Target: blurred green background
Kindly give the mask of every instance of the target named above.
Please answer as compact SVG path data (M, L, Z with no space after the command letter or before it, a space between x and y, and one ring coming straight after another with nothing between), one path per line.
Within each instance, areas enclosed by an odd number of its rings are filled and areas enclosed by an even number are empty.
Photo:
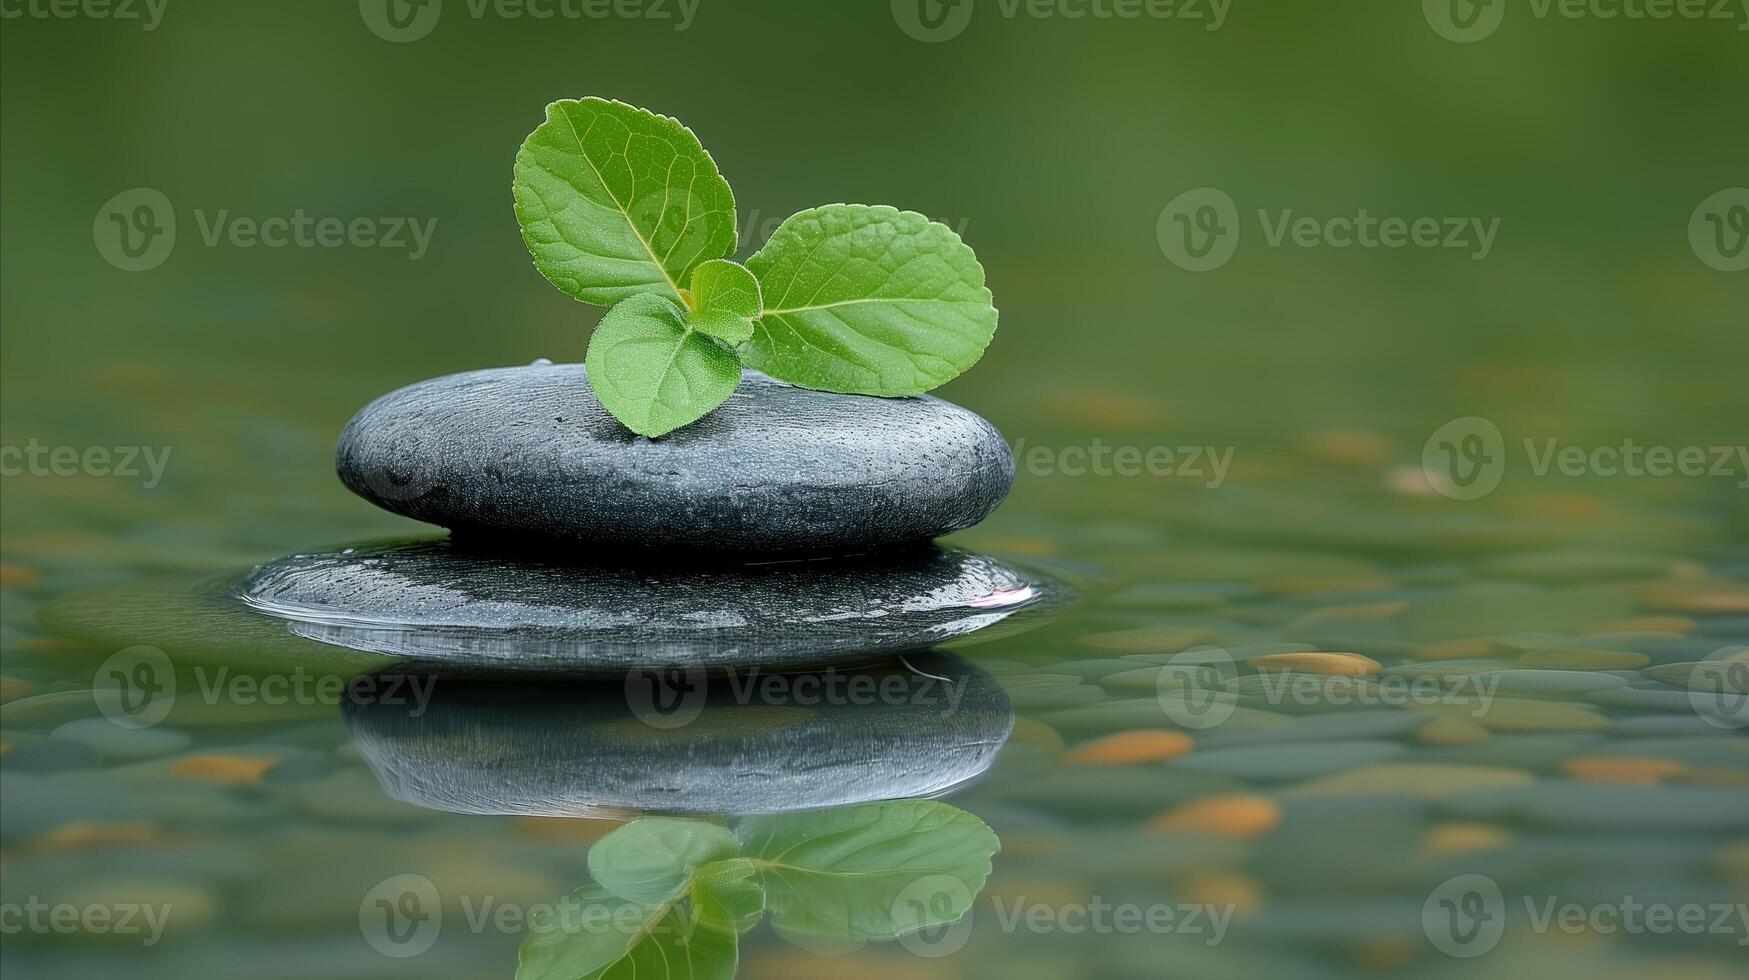
M507 17L448 0L427 36L392 44L369 30L356 3L170 1L156 29L116 20L15 18L4 22L4 441L81 445L138 442L176 446L163 494L219 508L250 494L277 508L342 497L324 451L349 413L381 391L434 374L536 358L579 359L598 310L569 301L534 273L510 212L510 159L548 100L597 93L678 116L698 133L736 190L749 252L783 215L825 201L893 203L959 226L986 265L1003 321L985 361L943 392L984 412L1013 438L1030 435L1066 403L1130 413L1179 437L1290 452L1319 427L1374 428L1413 452L1439 423L1466 414L1573 440L1741 441L1749 278L1702 265L1685 236L1690 213L1708 194L1749 181L1749 128L1742 126L1749 37L1730 22L1536 19L1516 4L1494 36L1466 45L1439 36L1416 3L1233 3L1217 32L1206 21L1007 18L997 0L979 0L962 35L938 44L909 37L887 2L701 2L687 30L670 20ZM1472 216L1501 219L1492 254L1475 262L1466 250L1267 247L1255 209L1310 215ZM207 246L197 220L230 216L405 217L437 224L428 254L413 262L407 249ZM1237 201L1244 227L1235 258L1216 272L1190 274L1167 261L1154 234L1162 207L1185 189L1219 186ZM168 261L145 273L116 270L93 247L93 217L115 193L142 186L161 190L176 210L180 235ZM33 515L8 508L7 532L31 530Z
M702 0L683 31L678 0L664 0L669 17L533 18L522 8L445 0L426 34L397 44L373 31L384 0L168 0L160 23L42 16L4 0L0 49L0 445L169 447L163 481L8 472L0 518L0 648L8 675L50 692L83 685L101 651L42 634L36 610L73 590L165 572L227 573L287 552L424 528L353 499L333 476L333 443L346 418L377 394L438 374L546 358L580 361L598 311L564 297L534 271L511 213L511 158L552 99L600 94L678 117L695 131L736 190L745 256L790 212L826 202L883 203L920 211L961 230L986 267L1002 322L984 361L941 391L1031 446L1209 447L1234 453L1227 478L1078 477L1023 468L1010 501L958 541L1003 556L1107 574L1111 593L1137 582L1256 584L1269 603L1221 611L1223 641L1337 603L1372 602L1498 572L1516 552L1622 548L1633 560L1577 565L1690 583L1745 576L1749 472L1708 478L1536 477L1519 444L1742 446L1749 407L1749 274L1707 263L1688 235L1697 206L1720 191L1749 186L1749 33L1736 21L1535 17L1530 0L1511 0L1498 30L1469 44L1442 37L1435 3L1232 1L1218 30L1203 20L1005 16L1002 0L974 0L962 33L934 44L905 31L907 0ZM442 839L404 841L398 824L332 832L315 806L260 833L244 822L212 835L214 878L248 897L236 927L220 901L167 963L193 945L248 975L410 975L435 966L388 961L361 949L350 918L357 892L329 877L372 854L464 864L454 875L537 902L581 880L579 832L523 829L500 849L504 823L444 817ZM1270 246L1257 210L1321 218L1356 215L1499 220L1492 250ZM435 221L430 248L208 246L201 221L287 217ZM1096 820L1003 826L1006 860L1036 892L1129 869ZM834 962L785 952L767 937L757 976L1024 975L1023 967L1079 970L1098 957L1095 944L937 965L897 954ZM1497 424L1513 457L1500 490L1479 501L1448 500L1426 485L1422 445L1445 422L1475 415ZM1175 266L1157 235L1168 202L1208 186L1236 202L1241 237L1230 261L1208 273ZM100 253L108 201L135 187L162 192L177 217L175 249L149 271L123 272ZM1067 621L1040 640L994 644L994 656L1033 665L1089 655L1088 633L1171 623L1184 612L1119 606ZM516 938L497 935L445 947L452 975L509 974ZM79 882L108 859L86 850L87 865L27 855L36 880ZM1157 975L1153 952L1113 948L1114 975ZM1359 937L1361 961L1401 965L1402 958ZM363 773L335 796L379 803ZM1027 834L1037 852L1070 856L1029 872ZM515 880L535 850L548 855L539 876ZM1408 866L1383 845L1372 856L1385 871ZM323 752L346 741L327 711ZM1499 630L1557 629L1529 615Z

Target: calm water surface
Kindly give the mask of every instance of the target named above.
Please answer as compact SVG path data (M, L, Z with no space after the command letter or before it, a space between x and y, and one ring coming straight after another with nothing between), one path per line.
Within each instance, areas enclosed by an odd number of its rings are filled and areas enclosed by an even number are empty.
M1071 585L1077 599L989 642L950 641L948 652L840 669L844 677L898 678L903 687L721 687L700 717L672 729L648 722L623 678L586 682L412 668L242 608L219 588L293 538L330 546L357 528L416 530L333 492L285 514L239 501L226 513L107 479L10 479L6 509L37 524L5 539L4 876L7 903L167 908L158 942L82 929L7 937L6 959L21 975L510 976L528 916L587 882L590 843L642 811L719 819L930 796L986 821L1002 842L988 879L959 926L844 952L759 927L742 940L741 975L1334 976L1354 973L1731 976L1741 967L1749 785L1742 665L1749 620L1749 557L1737 532L1742 490L1700 478L1645 487L1544 475L1517 459L1487 498L1455 502L1429 486L1418 444L1365 427L1314 430L1281 447L1232 441L1225 478L1026 471L1009 505L957 543ZM1106 396L1092 409L1021 409L1036 444L1168 446L1186 442L1158 399ZM103 711L118 663L135 684L163 681L146 649L175 662L176 701L149 727L119 728ZM241 424L282 439L282 451L246 461L213 448L201 463L320 471L323 432L262 414ZM1687 933L1614 923L1640 905L1706 918ZM427 911L441 921L434 939L416 929Z

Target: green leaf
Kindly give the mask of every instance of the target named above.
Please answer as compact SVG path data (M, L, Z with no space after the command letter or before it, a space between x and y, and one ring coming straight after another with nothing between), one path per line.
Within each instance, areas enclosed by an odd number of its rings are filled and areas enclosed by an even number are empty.
M991 340L999 318L975 254L952 230L919 214L883 207L829 205L792 215L747 263L762 287L765 309L743 354L749 365L795 385L832 391L890 396L915 395L945 383L975 364Z
M978 817L941 802L913 800L870 804L821 811L747 818L735 831L762 879L775 931L800 944L816 948L847 948L958 920L984 886L1000 841Z
M579 889L552 906L532 912L519 955L517 980L729 980L735 975L737 955L736 932L721 921L697 922L676 901L650 905L620 899L597 884Z
M588 850L587 863L591 878L617 896L631 901L652 904L670 901L685 891L699 867L738 856L741 848L733 834L724 827L696 820L656 817L638 818L606 835Z
M554 102L547 107L547 120L524 141L514 167L515 212L536 267L561 290L587 303L609 306L629 296L653 293L681 303L681 289L701 262L731 254L737 243L735 206L731 189L695 136L678 121L615 101L589 98Z
M732 261L718 259L703 263L694 271L690 293L692 310L690 321L696 329L733 344L744 342L752 335L754 321L761 313L761 295L758 281L746 267Z
M708 864L698 870L693 886L693 905L696 917L702 921L714 921L743 934L758 924L765 910L765 893L752 862L745 858L734 858Z
M680 306L656 295L638 295L618 304L603 317L591 338L585 361L589 384L604 407L635 433L655 438L696 420L726 401L739 384L741 366L733 354L689 325Z
M695 330L724 341L732 345L738 345L750 339L754 329L752 320L721 312L710 313L694 312L688 320Z

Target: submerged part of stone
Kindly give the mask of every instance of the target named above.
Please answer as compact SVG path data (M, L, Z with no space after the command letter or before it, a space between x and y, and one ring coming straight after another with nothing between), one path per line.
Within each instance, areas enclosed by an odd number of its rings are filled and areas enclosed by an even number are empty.
M748 670L710 676L701 671L629 671L619 681L529 681L503 675L397 668L358 678L343 705L344 722L388 794L419 806L457 813L575 816L633 811L743 815L942 794L987 771L1011 731L1013 716L1009 699L992 677L956 655L928 651L859 668L795 674Z

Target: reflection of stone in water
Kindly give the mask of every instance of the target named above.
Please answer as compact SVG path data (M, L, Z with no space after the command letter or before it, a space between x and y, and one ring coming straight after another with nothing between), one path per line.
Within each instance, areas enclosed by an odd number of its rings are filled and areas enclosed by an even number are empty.
M567 562L548 556L492 553L440 540L363 547L293 556L259 566L237 585L237 594L251 609L288 622L295 634L337 646L407 657L517 669L615 670L645 666L810 666L921 649L987 628L1026 608L1046 606L1058 592L1054 585L983 556L933 546L853 559L780 561L744 565L614 566Z
M944 793L987 771L1013 725L1010 703L992 677L955 655L924 652L868 667L796 674L749 671L707 679L699 671L666 678L635 670L622 682L542 681L538 684L490 674L429 673L412 676L398 686L402 697L349 696L342 710L347 726L390 796L430 808L463 813L574 816L618 810L727 814L765 813Z

